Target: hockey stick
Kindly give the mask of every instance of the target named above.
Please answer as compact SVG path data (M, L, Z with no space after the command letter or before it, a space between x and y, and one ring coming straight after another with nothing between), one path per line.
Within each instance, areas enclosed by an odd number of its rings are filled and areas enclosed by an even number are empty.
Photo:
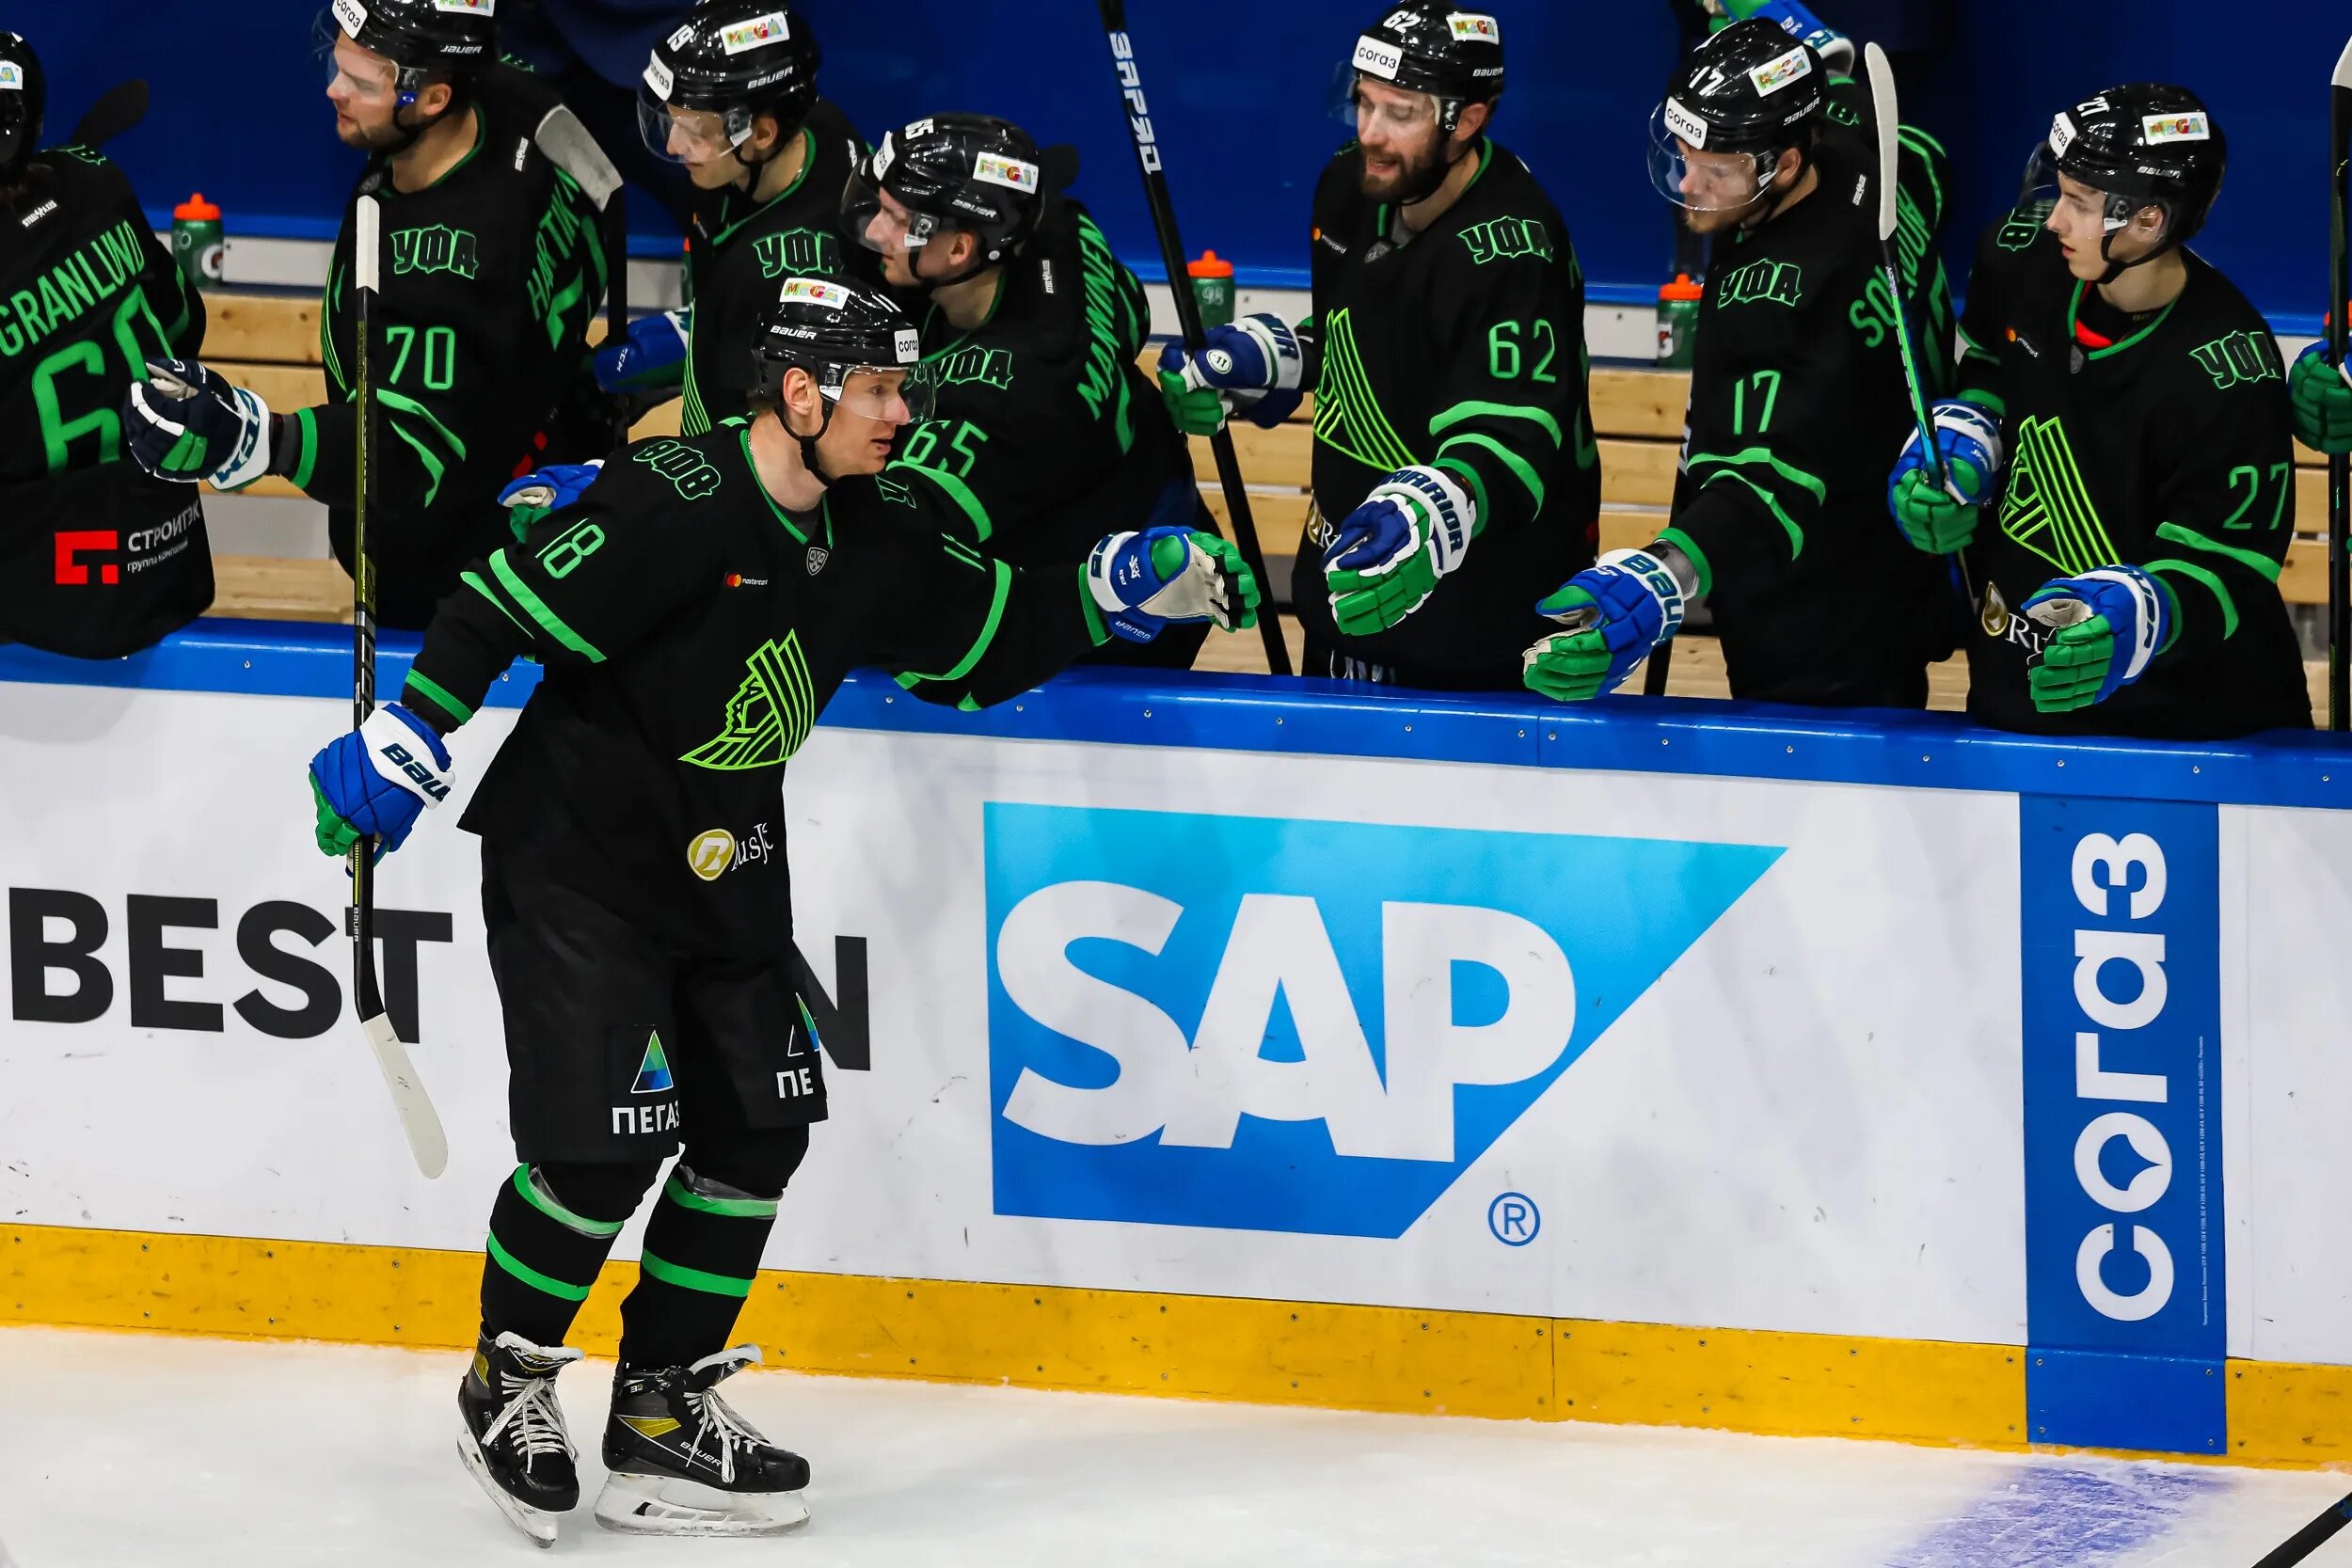
M1907 388L1929 471L1938 490L1947 488L1947 479L1928 406L1910 331L1900 276L1896 237L1899 222L1899 110L1892 67L1882 48L1873 41L1865 46L1864 58L1872 102L1878 139L1878 229L1882 266ZM1977 610L1976 593L1963 549L1952 553L1973 617Z
M2334 1504L2258 1561L2253 1568L2290 1568L2306 1560L2312 1552L2352 1522L2352 1495Z
M94 150L135 127L142 121L149 107L149 86L146 80L134 78L118 84L96 100L73 129L68 144Z
M626 195L623 177L592 135L568 107L559 104L545 114L532 137L542 154L574 180L599 212L602 221L602 243L607 259L606 342L618 343L627 335L628 309ZM614 447L627 444L630 424L626 399L621 401L613 418L612 439Z
M367 546L367 527L376 438L377 404L373 354L381 251L379 199L370 190L357 199L353 270L355 308L356 493L353 530L354 594L354 728L361 728L375 707L375 579ZM437 1113L389 1020L380 993L374 952L373 869L377 841L370 835L355 844L348 862L353 902L348 912L348 929L354 944L354 1003L363 1031L374 1053L418 1167L430 1180L447 1168L448 1144Z
M1165 176L1161 148L1152 123L1132 42L1125 29L1124 0L1098 0L1125 109L1125 114L1178 317L1182 341L1189 356L1205 352L1205 335L1197 297L1189 285L1185 256ZM1258 624L1271 673L1287 676L1293 673L1263 554L1230 429L1220 426L1210 439L1235 538L1246 563L1259 580L1265 602Z
M2328 728L2343 732L2352 721L2352 549L2346 536L2352 530L2352 457L2339 453L2328 458ZM2347 343L2347 296L2352 296L2352 251L2347 248L2347 182L2352 166L2352 42L2348 42L2335 68L2330 88L2330 290L2328 311L2329 356L2342 374Z

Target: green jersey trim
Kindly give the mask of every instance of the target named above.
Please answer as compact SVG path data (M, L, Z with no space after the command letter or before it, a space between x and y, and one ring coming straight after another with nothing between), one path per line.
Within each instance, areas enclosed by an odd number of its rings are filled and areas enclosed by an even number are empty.
M990 561L983 564L993 567L993 588L990 608L983 625L974 642L957 665L940 675L914 673L916 680L952 682L963 678L981 659L998 633L1013 580L1013 568L1000 561Z
M804 127L802 133L803 151L802 166L791 183L774 197L760 204L742 217L728 225L709 241L714 247L723 245L741 228L765 214L770 209L790 198L806 181L817 160L816 139L814 131Z
M1106 643L1111 634L1094 599L1088 567L1082 564L1078 569L1079 596L1089 638L1093 645L1099 647Z
M2096 360L2121 354L2145 340L2167 321L2183 296L2177 295L2155 317L2133 334L2104 348L2087 350L2087 359ZM2077 279L2070 299L2066 321L2068 341L2072 344L2080 343L2076 334L2079 307L2090 284Z
M1432 436L1439 436L1456 424L1474 418L1512 418L1533 421L1549 435L1555 448L1563 444L1564 435L1558 421L1548 412L1538 407L1502 404L1489 402L1471 401L1457 404L1434 418L1430 422L1429 431Z
M607 656L571 627L537 596L507 562L507 549L501 548L489 557L488 562L498 581L547 633L560 644L594 663L603 663Z
M921 474L930 481L963 511L975 531L976 542L984 543L993 535L993 524L986 507L963 480L946 471L917 464L902 463L898 466Z
M2223 636L2225 641L2235 633L2239 621L2233 596L2219 578L2206 568L2190 562L2174 559L2153 562L2146 568L2151 574L2173 572L2196 580L2211 592L2220 606L2223 618ZM2176 626L2173 637L2177 639L2179 629Z
M805 546L810 542L808 536L793 521L790 515L779 504L761 483L749 446L749 428L747 424L739 433L739 445L747 468L751 474L754 488L761 497L777 521L801 544ZM820 515L825 518L828 543L832 543L828 502L820 504Z
M461 572L460 580L462 584L474 590L501 613L521 632L530 635L530 630L499 597L480 576L470 570Z
M1545 486L1534 467L1519 455L1490 436L1482 433L1469 433L1454 436L1440 449L1440 456L1450 455L1464 447L1478 447L1491 451L1527 488L1539 515L1546 500Z
M305 407L295 411L292 417L296 426L298 457L291 480L294 487L307 492L311 483L318 452L318 440L315 414L311 408Z
M2158 538L2191 548L2222 556L2249 568L2271 582L2277 582L2281 573L2281 563L2257 553L2224 544L2180 525L2166 521L2158 526L2156 532Z
M1689 534L1677 527L1669 526L1660 531L1657 542L1673 545L1692 561L1697 576L1695 597L1705 597L1710 591L1714 580L1711 563L1704 551Z
M427 699L460 724L469 721L474 715L474 709L454 697L437 683L412 669L405 680L405 687L413 689Z

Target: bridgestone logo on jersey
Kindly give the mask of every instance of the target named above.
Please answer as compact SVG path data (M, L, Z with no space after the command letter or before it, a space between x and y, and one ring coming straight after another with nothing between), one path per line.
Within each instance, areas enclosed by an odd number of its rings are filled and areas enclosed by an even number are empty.
M1663 105L1663 117L1667 131L1695 150L1703 150L1707 145L1708 126L1706 120L1683 105L1679 101L1668 98Z
M729 56L774 43L787 41L790 35L788 19L781 12L770 12L756 18L723 27L721 37L723 49Z
M1353 69L1387 81L1394 82L1402 64L1402 53L1395 48L1371 37L1359 37L1352 63Z
M1807 47L1802 44L1780 56L1750 71L1749 78L1759 94L1769 96L1809 75L1812 70Z

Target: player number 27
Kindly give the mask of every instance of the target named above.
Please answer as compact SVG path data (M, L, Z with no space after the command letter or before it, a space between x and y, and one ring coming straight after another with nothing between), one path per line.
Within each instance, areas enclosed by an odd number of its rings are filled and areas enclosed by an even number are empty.
M1536 384L1552 385L1559 381L1551 368L1558 356L1557 333L1549 320L1538 319L1526 325L1513 320L1498 323L1488 333L1489 372L1495 380L1518 380L1525 373ZM1527 371L1527 359L1539 354L1531 372Z

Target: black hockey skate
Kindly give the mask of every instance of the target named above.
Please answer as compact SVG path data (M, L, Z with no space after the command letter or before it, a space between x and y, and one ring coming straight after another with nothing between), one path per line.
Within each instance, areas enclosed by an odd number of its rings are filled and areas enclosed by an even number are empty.
M460 1385L459 1404L463 1424L457 1445L464 1465L506 1516L543 1548L554 1544L558 1515L576 1508L580 1491L574 1449L554 1388L554 1377L564 1366L581 1357L577 1349L538 1347L511 1332L479 1341L472 1366Z
M612 1409L603 1440L603 1457L610 1475L594 1511L600 1525L616 1531L644 1534L757 1536L780 1533L804 1522L809 1515L802 1493L810 1477L803 1458L770 1443L714 1392L717 1383L761 1357L755 1346L741 1346L701 1359L689 1367L649 1370L622 1366L615 1376Z

